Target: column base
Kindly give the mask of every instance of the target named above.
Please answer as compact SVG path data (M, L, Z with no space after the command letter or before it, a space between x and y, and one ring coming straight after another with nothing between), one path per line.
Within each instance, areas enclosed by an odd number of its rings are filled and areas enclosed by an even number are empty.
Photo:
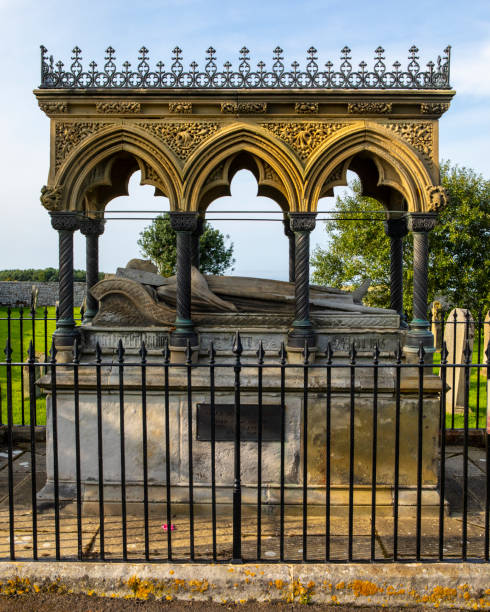
M316 344L316 336L312 325L310 321L295 321L292 326L292 330L289 331L287 346L295 348L304 349L305 345L305 341L308 348L313 348Z
M176 319L176 329L170 334L170 349L174 348L186 348L188 343L190 343L191 348L196 346L199 344L197 335L193 326L192 320L188 319Z
M434 344L434 337L430 330L429 323L428 321L419 319L413 319L410 325L410 330L407 335L404 350L408 362L417 362L418 364L419 358L418 353L421 345L423 346L425 354L424 355L424 362L430 364L433 360L433 355L435 351Z

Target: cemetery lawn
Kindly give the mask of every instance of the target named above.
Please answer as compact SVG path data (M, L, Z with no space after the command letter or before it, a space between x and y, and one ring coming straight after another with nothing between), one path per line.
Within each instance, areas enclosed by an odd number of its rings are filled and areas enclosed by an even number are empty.
M32 322L29 308L11 308L11 336L12 362L27 361L29 344L33 337ZM24 386L22 380L22 368L18 366L12 366L12 392L13 424L30 424L29 390L28 385L28 372L24 376ZM34 344L37 361L44 362L46 347L48 352L48 360L52 334L55 329L55 307L41 307L36 309ZM0 368L0 423L7 424L7 367L3 364ZM0 362L5 362L5 350L8 334L8 307L0 307ZM36 402L37 425L46 425L46 412L45 397L39 397ZM75 317L79 316L79 309L75 309ZM45 316L47 333L45 335Z
M12 308L11 313L12 362L27 361L27 354L29 343L33 337L32 330L32 322L29 309ZM478 368L471 368L469 406L469 428L477 427L476 418L477 401L479 396L478 427L485 427L486 421L487 389L486 367L481 367L480 372L479 395L478 391ZM26 373L24 388L22 388L22 368L18 366L12 366L12 390L13 424L30 424L29 411L28 376ZM51 336L55 329L55 307L39 307L36 312L35 333L35 350L37 358L40 362L44 362L46 346L49 352L51 341ZM0 370L0 424L7 424L7 402L6 365L1 365ZM6 345L8 324L6 307L0 307L0 362L4 362L5 358L3 351ZM36 400L37 425L44 425L46 421L45 398L41 397ZM463 414L455 414L455 428L463 428ZM475 339L472 363L478 363L477 342ZM440 352L435 352L434 357L434 365L440 363ZM451 414L446 416L446 427L451 429ZM80 319L79 309L75 309L75 318ZM46 335L44 321L45 316L47 320ZM21 325L23 330L21 348ZM434 373L438 373L438 368L434 368ZM485 358L480 356L481 361Z

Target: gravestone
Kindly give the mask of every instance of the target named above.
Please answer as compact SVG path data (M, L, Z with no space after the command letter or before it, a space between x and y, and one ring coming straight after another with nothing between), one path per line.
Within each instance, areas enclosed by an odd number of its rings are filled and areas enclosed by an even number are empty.
M438 301L434 301L432 305L432 328L431 330L434 337L434 345L437 350L440 350L442 347L443 335L442 331L443 327L442 322L443 315L443 311L442 304Z
M489 310L486 315L484 321L483 328L484 326L483 335L483 361L486 362L486 357L487 357L485 353L489 344L490 340L490 310Z
M464 352L467 339L471 351L473 350L474 336L474 322L468 309L456 308L449 313L444 332L444 338L448 351L448 355L447 360L448 364L463 364L465 359ZM451 387L446 396L446 412L451 413L453 408L459 412L463 411L464 405L464 379L465 375L463 366L462 367L447 368L446 373L447 384ZM467 320L467 312L470 316Z

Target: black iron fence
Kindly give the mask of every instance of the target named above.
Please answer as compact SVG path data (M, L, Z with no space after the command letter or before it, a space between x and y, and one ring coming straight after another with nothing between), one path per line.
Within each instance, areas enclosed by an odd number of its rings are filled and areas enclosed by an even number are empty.
M330 345L313 359L307 348L298 363L290 363L284 345L278 353L266 352L260 343L255 357L243 351L239 333L230 352L217 353L211 344L208 358L197 361L189 345L181 362L173 362L167 345L162 351L148 351L143 343L138 351L126 352L120 341L117 350L103 351L97 343L94 352L81 354L77 345L70 360L61 362L52 347L49 358L37 363L34 342L29 343L28 359L15 361L9 339L1 369L5 375L4 438L0 463L3 473L0 512L5 531L0 536L0 556L12 559L29 558L231 562L254 561L322 562L327 561L387 562L392 561L489 561L490 546L490 485L488 429L485 425L478 442L470 434L471 381L475 372L489 380L489 357L474 364L469 339L464 340L464 359L458 363L448 363L448 347L443 342L438 365L431 362L421 346L415 360L408 360L399 346L394 358L381 354L376 346L371 357L358 354L353 344L348 355L334 354ZM463 424L461 440L448 450L446 431L447 399L445 388L455 372L462 374L462 404L451 409L460 412ZM26 425L20 438L14 423L14 381L26 372ZM46 443L39 439L36 421L38 387L48 396Z

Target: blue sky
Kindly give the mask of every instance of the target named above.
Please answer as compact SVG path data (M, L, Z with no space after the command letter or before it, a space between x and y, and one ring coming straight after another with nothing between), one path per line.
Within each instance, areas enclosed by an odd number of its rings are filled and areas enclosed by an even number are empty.
M279 0L253 0L238 2L183 0L93 1L76 2L55 0L0 0L0 40L4 93L0 98L2 139L0 197L3 218L0 228L1 268L57 266L57 238L39 201L39 193L47 178L49 145L49 121L39 110L31 90L39 85L39 44L44 44L55 57L68 61L75 43L82 48L84 59L102 62L104 49L110 44L116 49L118 60L136 61L137 51L143 44L150 49L150 59L168 61L175 44L184 49L184 61L203 61L205 49L211 44L217 49L219 61L235 60L241 47L246 44L251 51L252 61L269 60L276 44L284 48L286 60L304 62L305 50L313 44L318 50L320 61L337 61L340 49L346 44L352 48L354 62L372 58L374 49L380 44L385 47L388 61L400 60L403 64L412 43L419 47L422 61L434 60L449 43L453 47L451 83L457 92L450 110L440 121L440 156L474 168L490 179L490 1L484 0L463 3L455 0L402 2L398 1L320 0L297 1ZM287 275L287 244L278 223L233 223L224 222L216 226L230 234L235 246L237 262L235 273L283 278ZM109 223L101 242L101 268L108 273L138 254L136 241L144 223L122 222ZM264 198L256 198L256 185L250 175L244 172L237 175L232 185L232 197L212 205L214 209L269 209L276 205ZM130 183L130 198L121 198L111 204L112 209L156 208L163 206L162 198L154 199L150 187L139 187L135 175ZM84 267L84 242L77 236L75 250L77 267ZM312 243L326 245L321 227L314 232Z

